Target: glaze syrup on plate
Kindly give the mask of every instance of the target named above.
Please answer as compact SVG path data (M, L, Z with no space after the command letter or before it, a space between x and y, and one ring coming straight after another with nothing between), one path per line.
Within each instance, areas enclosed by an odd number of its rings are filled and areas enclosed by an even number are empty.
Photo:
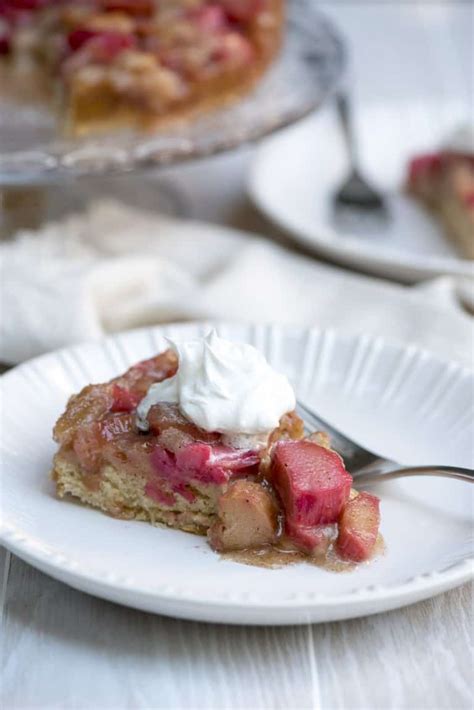
M251 549L228 552L221 555L222 559L228 559L243 564L265 568L276 569L289 565L301 563L311 564L332 572L351 572L359 565L354 563L345 561L340 558L335 550L333 541L331 541L325 554L312 556L307 555L297 550L286 547L282 544L275 546L269 546L258 549ZM384 554L385 548L383 537L379 533L370 561Z

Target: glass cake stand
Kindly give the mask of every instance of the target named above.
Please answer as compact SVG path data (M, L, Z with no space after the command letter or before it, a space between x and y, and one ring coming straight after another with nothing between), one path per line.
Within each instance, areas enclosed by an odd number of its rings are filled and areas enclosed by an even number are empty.
M113 194L118 176L132 172L145 171L219 153L258 139L305 116L322 104L337 86L345 65L344 45L335 27L315 9L313 0L289 0L285 40L279 56L253 92L234 104L151 134L132 132L115 132L95 138L69 139L61 135L54 112L44 101L31 102L9 91L0 96L0 234L10 233L21 226L30 226L37 222L36 213L44 213L45 193L60 186L64 190L71 178L77 191L89 195L93 181L78 181L74 178L96 177L101 185L110 178ZM179 196L173 196L171 188L158 182L152 206L168 212L180 212ZM22 213L26 202L32 207L32 223L16 224L15 212ZM56 218L48 208L45 218ZM77 195L72 205L78 207Z

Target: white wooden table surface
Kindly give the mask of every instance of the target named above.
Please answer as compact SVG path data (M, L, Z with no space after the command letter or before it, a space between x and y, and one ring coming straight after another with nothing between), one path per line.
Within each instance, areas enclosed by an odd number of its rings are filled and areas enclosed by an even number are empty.
M149 708L177 709L266 708L312 708L360 710L438 709L457 710L473 708L473 594L469 585L408 608L360 620L287 628L242 628L178 621L123 608L78 592L47 577L0 548L1 667L0 697L4 710L16 708L102 709ZM337 0L320 6L338 21L352 45L356 100L369 101L381 95L396 100L406 95L452 101L473 99L473 7L471 2L365 2ZM253 152L249 149L168 173L190 197L195 217L261 229L265 225L249 207L243 193L244 174Z

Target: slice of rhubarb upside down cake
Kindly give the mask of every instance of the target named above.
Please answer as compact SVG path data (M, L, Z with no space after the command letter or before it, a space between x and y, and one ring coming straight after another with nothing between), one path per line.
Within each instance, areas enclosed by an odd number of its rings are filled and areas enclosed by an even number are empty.
M263 356L252 346L220 339L213 331L208 337L174 344L161 354L136 364L122 375L102 384L89 385L69 400L66 410L54 427L54 438L59 445L52 471L59 497L72 496L115 517L161 523L185 531L206 535L213 550L240 555L240 560L254 564L276 564L304 559L336 568L367 561L380 549L380 517L378 497L352 489L352 478L339 454L332 450L327 436L322 432L305 435L303 423L294 410L296 397L286 377L272 369Z

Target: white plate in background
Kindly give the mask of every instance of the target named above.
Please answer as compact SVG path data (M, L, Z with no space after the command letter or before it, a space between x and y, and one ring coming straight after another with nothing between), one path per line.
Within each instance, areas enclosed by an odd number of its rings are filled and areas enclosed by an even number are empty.
M474 262L461 258L433 219L402 192L407 163L415 154L433 151L465 117L459 107L430 105L426 103L400 103L362 104L354 116L362 173L376 186L387 194L393 218L388 229L377 233L357 235L337 233L332 223L331 196L347 174L347 155L339 125L332 107L325 110L265 141L258 151L249 178L249 194L256 204L268 217L286 230L291 238L318 254L346 265L404 281L415 281L443 274L474 276Z
M163 335L189 337L209 331L208 324L188 324L136 331L118 335L98 343L75 346L30 361L5 374L0 381L3 405L1 439L1 541L14 553L46 573L78 589L120 603L153 612L197 620L246 624L288 624L327 621L376 613L421 600L458 585L471 578L473 487L461 481L415 478L386 483L375 488L382 501L382 530L386 543L386 555L349 573L335 574L304 563L275 570L241 565L221 558L210 549L204 539L184 532L133 521L116 520L90 508L57 499L47 474L55 450L50 431L70 395L89 382L108 380L136 361L165 347ZM287 373L301 398L362 443L402 463L473 465L472 397L474 373L422 351L370 337L354 337L331 331L223 324L217 328L223 336L252 343L261 349L276 368Z

